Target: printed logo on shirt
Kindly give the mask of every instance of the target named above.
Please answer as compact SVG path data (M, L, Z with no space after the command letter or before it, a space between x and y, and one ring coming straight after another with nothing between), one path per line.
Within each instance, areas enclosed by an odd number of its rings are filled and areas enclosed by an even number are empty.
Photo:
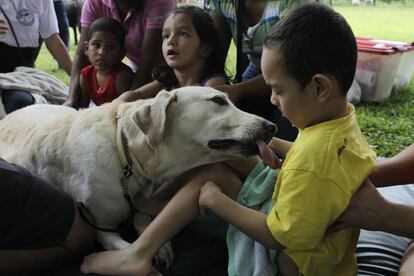
M341 164L341 160L340 157L344 150L345 150L348 143L347 139L345 137L344 140L342 144L337 150L337 156L340 164Z
M17 11L17 15L16 17L20 24L21 24L25 26L31 26L34 24L35 18L34 13L30 11L27 9L19 9L21 10Z
M159 21L163 21L164 17L165 16L159 15L161 16L155 16L154 21L158 22Z

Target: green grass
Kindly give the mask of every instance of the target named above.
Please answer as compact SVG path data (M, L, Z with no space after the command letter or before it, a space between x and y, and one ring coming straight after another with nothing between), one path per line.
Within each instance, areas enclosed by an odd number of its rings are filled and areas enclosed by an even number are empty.
M358 104L356 108L359 123L370 144L373 146L379 156L391 156L395 154L405 147L414 142L413 136L414 114L414 78L406 89L402 89L392 94L388 100L382 103ZM343 15L348 21L357 37L362 37L383 39L410 42L414 41L414 6L411 2L406 5L390 5L379 2L376 6L334 6L334 9Z
M388 100L382 103L357 104L356 109L359 123L370 144L373 146L379 156L391 156L395 154L405 147L414 142L413 136L414 116L414 80L413 78L408 88L400 90L392 94ZM376 1L378 5L369 7L363 5L357 6L350 6L349 2L341 1L343 2L335 1L339 5L334 5L334 9L343 15L348 21L357 37L362 37L383 39L410 42L414 41L414 1L410 0L406 0L405 6L400 2L391 5ZM56 63L46 50L42 49L36 64L37 68L43 70L56 76L68 85L70 79L62 70L58 69ZM234 72L234 67L235 51L233 46L230 51L227 66L230 72ZM70 48L72 57L76 48L73 44Z

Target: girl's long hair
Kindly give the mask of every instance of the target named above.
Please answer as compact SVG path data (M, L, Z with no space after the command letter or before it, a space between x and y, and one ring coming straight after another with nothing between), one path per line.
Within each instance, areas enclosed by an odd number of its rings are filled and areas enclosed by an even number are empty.
M226 54L223 49L217 30L209 13L206 11L196 6L180 6L169 13L165 18L181 13L191 17L195 29L202 44L203 44L210 50L210 54L206 59L206 63L203 71L202 76L209 74L216 74L223 75L226 79L227 77L225 66ZM167 90L171 90L179 85L173 69L165 62L164 58L162 58L162 62L153 69L153 77L164 85Z

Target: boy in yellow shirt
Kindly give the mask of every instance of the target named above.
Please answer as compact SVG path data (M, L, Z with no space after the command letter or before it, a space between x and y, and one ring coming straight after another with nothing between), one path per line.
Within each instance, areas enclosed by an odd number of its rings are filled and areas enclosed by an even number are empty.
M327 234L326 229L345 209L352 195L375 166L375 155L359 129L354 112L354 108L346 99L346 94L353 81L357 57L357 51L355 39L351 29L343 17L328 7L320 4L312 4L298 8L274 26L266 37L261 63L264 79L272 89L271 102L278 107L286 118L299 129L298 137L291 146L280 140L273 141L275 147L283 154L286 148L288 152L278 175L273 195L273 206L267 217L267 229L260 230L264 221L257 216L257 221L252 217L256 214L249 213L231 203L228 197L220 195L216 186L212 182L203 187L200 196L200 204L221 216L250 237L271 248L284 249L278 260L285 260L284 264L289 263L289 259L293 261L290 267L282 264L278 269L284 275L316 275L321 276L356 275L356 260L354 254L359 233L358 229L347 229L333 233ZM258 176L263 170L263 164L259 163L249 176ZM268 155L263 146L259 145L265 163Z
M301 131L293 145L285 141L275 139L271 142L279 154L287 154L279 173L266 167L264 163L275 167L275 160L264 141L257 141L263 162L256 158L206 166L193 170L183 185L143 233L131 246L119 251L109 251L87 257L82 266L82 272L116 275L148 274L152 271L151 260L158 249L196 216L207 207L251 238L267 247L280 250L276 260L278 272L284 275L309 275L313 276L356 275L355 246L358 236L358 229L347 229L327 234L326 229L346 208L352 195L374 167L375 155L357 125L353 106L346 101L346 94L354 78L357 56L356 41L351 29L343 17L325 5L319 4L310 4L295 9L272 28L265 41L261 64L264 78L272 90L271 102L279 107L285 117ZM271 211L266 214L248 207L248 201L260 202L255 196L265 200L270 197L274 186ZM229 267L229 275L255 275L243 267L237 271ZM235 202L236 197L242 204Z

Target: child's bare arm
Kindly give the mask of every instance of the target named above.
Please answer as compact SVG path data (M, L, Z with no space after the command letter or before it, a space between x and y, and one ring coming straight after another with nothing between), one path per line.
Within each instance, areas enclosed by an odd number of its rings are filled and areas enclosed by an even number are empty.
M128 67L122 69L117 76L116 85L116 87L118 95L120 95L124 93L126 91L128 91L131 86L134 75L133 71Z
M155 97L155 96L158 92L164 88L162 84L158 81L154 81L141 87L135 90L129 91L124 92L121 96L117 98L117 100L125 102L131 102L139 99L143 99Z
M212 182L207 182L201 189L199 199L199 205L202 213L207 208L211 210L215 213L253 239L263 244L264 246L275 249L282 249L284 248L273 236L267 226L267 215L257 211L241 205L224 194L218 186Z
M206 82L205 85L205 86L209 87L213 87L222 85L226 85L227 84L227 80L224 77L220 76L215 76L217 77L213 77Z
M79 107L88 107L90 100L89 92L85 81L82 75L83 74L80 74L79 79L79 83L81 90L79 103Z
M270 142L269 145L270 148L280 156L284 157L292 145L293 143L289 141L274 137Z

